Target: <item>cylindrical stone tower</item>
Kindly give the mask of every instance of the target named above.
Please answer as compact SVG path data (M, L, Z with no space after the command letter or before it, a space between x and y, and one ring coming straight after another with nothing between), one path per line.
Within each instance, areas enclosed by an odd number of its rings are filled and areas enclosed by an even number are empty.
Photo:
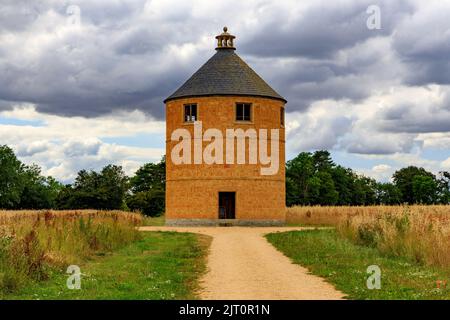
M208 61L174 93L165 100L166 106L166 223L170 225L215 225L223 223L241 225L271 225L285 223L285 146L284 107L286 100L277 93L242 60L235 52L233 36L224 27L224 32L215 38L218 42L216 54Z

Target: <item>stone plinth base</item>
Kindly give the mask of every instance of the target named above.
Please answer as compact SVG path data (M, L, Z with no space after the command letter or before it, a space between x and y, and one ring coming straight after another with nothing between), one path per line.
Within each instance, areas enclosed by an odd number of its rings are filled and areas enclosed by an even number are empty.
M280 220L253 220L231 219L166 219L165 224L168 226L284 226L286 221Z

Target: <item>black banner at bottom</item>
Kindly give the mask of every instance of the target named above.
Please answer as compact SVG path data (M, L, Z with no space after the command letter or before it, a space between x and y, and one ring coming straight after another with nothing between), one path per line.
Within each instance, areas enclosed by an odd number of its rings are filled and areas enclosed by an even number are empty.
M188 301L0 301L0 308L2 312L12 312L15 316L20 316L22 312L31 313L36 316L44 316L47 320L54 317L59 319L71 317L86 318L98 317L103 319L107 317L128 319L139 314L142 319L239 319L305 319L320 318L325 315L329 314L335 319L342 317L360 319L389 316L394 311L400 312L402 316L414 315L416 317L421 314L432 318L436 316L445 318L450 312L450 301L309 301L286 301L260 300L231 301L227 300L219 301L206 301L190 300Z

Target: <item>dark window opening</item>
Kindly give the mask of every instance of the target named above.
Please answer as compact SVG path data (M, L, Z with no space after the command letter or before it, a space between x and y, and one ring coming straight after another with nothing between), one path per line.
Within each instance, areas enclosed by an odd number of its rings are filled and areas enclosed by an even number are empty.
M251 121L251 104L247 103L237 103L236 106L236 121Z
M282 107L280 110L280 120L281 126L283 126L284 128L285 122L285 109Z
M193 122L198 120L197 115L197 105L195 104L187 104L185 105L184 106L184 121L187 122Z

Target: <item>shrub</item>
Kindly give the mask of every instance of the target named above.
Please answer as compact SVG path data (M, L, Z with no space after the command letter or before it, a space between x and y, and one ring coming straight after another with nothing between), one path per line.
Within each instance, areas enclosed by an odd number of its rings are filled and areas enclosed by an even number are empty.
M165 204L165 194L164 190L160 189L151 189L153 190L138 192L128 197L127 202L128 208L134 211L139 211L143 214L147 216L160 216L164 212Z

